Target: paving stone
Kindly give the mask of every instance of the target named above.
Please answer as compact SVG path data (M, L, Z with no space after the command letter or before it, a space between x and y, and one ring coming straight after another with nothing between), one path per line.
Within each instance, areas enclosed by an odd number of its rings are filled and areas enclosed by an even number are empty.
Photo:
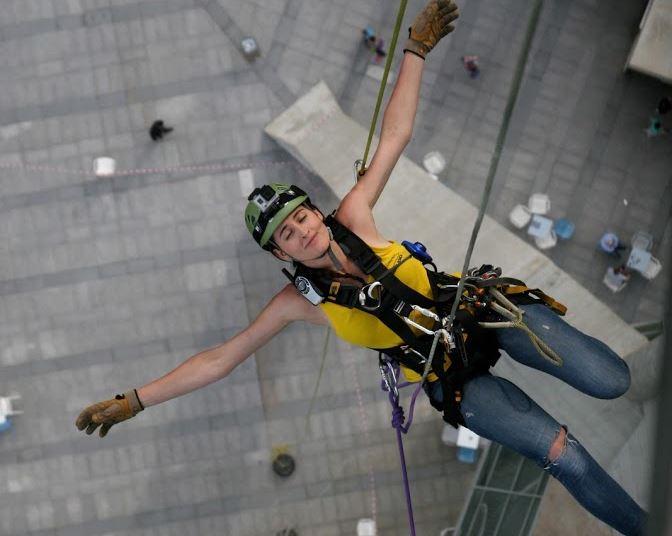
M348 349L333 342L315 402L311 400L324 331L291 326L271 348L261 349L229 378L198 393L147 410L131 422L116 426L107 439L73 436L72 419L82 405L162 374L188 356L241 330L282 284L277 263L254 249L239 221L244 199L234 171L137 174L100 182L87 174L94 156L113 155L122 168L220 163L254 170L254 180L301 180L295 167L265 168L263 162L288 158L261 133L261 127L321 77L350 104L353 117L366 123L378 88L355 63L363 20L390 36L395 14L371 2L205 2L188 0L31 2L11 0L0 15L3 38L0 59L9 70L0 90L1 161L73 168L70 174L11 170L0 183L3 243L0 315L3 338L1 389L19 388L32 406L0 449L0 532L12 536L25 533L82 535L271 534L290 524L312 535L351 533L357 517L368 512L368 461L376 466L379 510L391 534L405 525L397 472L384 472L399 463L389 429L389 411L375 385L378 380L367 351L353 357ZM631 321L656 320L662 314L663 276L649 283L640 280L615 296L601 287L602 259L594 245L606 227L628 238L639 227L654 232L656 252L669 267L669 158L666 144L644 138L642 131L662 88L658 82L641 77L624 79L620 69L642 9L627 6L618 11L583 0L546 4L528 72L512 121L490 209L497 221L506 221L510 208L541 188L551 193L553 217L567 211L578 225L575 238L549 252L553 260ZM428 60L414 142L406 150L420 162L430 145L450 160L444 181L477 202L488 169L520 44L519 30L526 4L481 0L463 8L458 30ZM431 502L440 483L452 507L423 516L421 533L436 533L455 522L470 474L436 444L423 450L420 440L410 439L408 461L415 475L419 513ZM273 481L267 464L273 446L282 442L298 455L297 481ZM371 455L367 461L350 372L339 364L356 357L368 419ZM258 36L263 57L249 64L236 48L243 33ZM153 145L147 137L148 125L161 116L177 128L163 143ZM483 69L478 81L467 79L458 57L473 50L481 56ZM423 438L439 434L440 421L420 408L416 425ZM333 207L336 201L313 178L304 184ZM24 486L21 508L5 508L19 499L6 486ZM459 486L446 484L466 475ZM596 28L587 20L606 20Z

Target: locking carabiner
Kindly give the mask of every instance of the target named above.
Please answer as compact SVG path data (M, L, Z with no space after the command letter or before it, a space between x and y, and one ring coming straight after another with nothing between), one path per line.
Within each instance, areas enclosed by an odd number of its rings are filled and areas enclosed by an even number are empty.
M382 285L379 281L375 281L362 287L359 292L358 297L359 302L362 308L368 311L374 311L378 309L381 305L382 301L382 292L379 291L378 295L377 297L372 294L373 290L378 287L381 287L381 291L382 291ZM367 303L368 299L378 301L373 305L368 305Z

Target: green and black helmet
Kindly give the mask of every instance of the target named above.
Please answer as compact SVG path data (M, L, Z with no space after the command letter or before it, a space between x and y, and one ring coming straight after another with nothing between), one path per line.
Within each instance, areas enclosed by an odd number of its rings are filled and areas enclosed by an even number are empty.
M280 183L271 183L255 189L248 197L248 204L245 211L245 222L248 229L257 243L263 248L270 251L274 248L271 238L273 233L293 210L304 203L310 204L310 200L307 194L297 186Z

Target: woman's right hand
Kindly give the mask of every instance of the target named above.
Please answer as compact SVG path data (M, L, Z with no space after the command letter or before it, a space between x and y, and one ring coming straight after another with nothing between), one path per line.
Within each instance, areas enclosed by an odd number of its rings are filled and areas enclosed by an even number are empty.
M416 17L412 25L409 29L409 37L404 48L404 52L409 51L424 59L426 56L444 36L454 30L453 21L457 19L459 15L456 4L451 0L430 0L425 7Z
M144 409L144 408L138 397L136 390L132 390L120 395L116 395L114 399L107 400L98 402L87 407L80 413L76 421L76 425L79 430L85 430L86 434L90 435L100 426L99 433L100 437L105 437L112 426L118 423L131 418Z

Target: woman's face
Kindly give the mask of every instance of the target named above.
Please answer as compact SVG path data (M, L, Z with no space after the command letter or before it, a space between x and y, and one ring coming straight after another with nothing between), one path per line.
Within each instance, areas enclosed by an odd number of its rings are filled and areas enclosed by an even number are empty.
M329 245L330 238L326 227L323 222L323 216L318 210L309 208L304 204L292 211L272 235L273 240L280 250L276 255L285 260L291 260L287 256L296 261L302 262L316 259L323 255Z

